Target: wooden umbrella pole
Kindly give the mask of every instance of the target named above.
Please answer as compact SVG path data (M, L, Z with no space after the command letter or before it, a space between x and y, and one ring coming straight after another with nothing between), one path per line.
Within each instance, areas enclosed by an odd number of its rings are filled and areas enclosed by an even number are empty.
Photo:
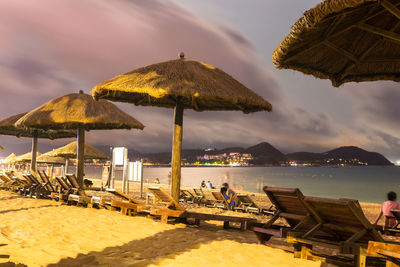
M30 170L36 172L37 170L36 158L37 154L37 134L36 131L33 135L32 143L31 160L31 164L30 168L31 166Z
M69 158L66 158L64 169L65 174L64 175L68 173L69 163Z
M81 188L83 188L83 184L84 166L84 155L85 135L85 131L83 127L79 127L77 133L77 161L76 176L79 184Z
M171 194L173 198L177 201L179 201L180 192L181 170L181 159L182 147L183 125L183 114L184 108L182 103L179 100L174 110L174 134L173 138L172 159L172 183Z

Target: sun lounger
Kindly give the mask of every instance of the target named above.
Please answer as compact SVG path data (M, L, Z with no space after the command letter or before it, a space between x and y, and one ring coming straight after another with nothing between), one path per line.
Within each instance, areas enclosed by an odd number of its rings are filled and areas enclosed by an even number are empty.
M229 216L209 214L204 213L190 212L185 210L178 202L173 199L171 195L162 188L156 187L149 187L148 190L153 193L157 201L157 204L162 207L155 207L150 210L151 215L161 216L161 223L167 223L169 217L182 219L185 221L188 219L193 219L195 224L199 225L202 220L207 220L224 221L224 228L230 228L230 222L240 223L240 230L246 230L249 224L257 223L256 219L240 217Z
M212 191L211 193L214 198L215 198L214 207L224 209L231 209L230 205L229 204L222 194L221 192L217 191Z
M386 266L394 267L395 266L400 266L400 244L396 244L384 242L380 242L370 241L368 247L368 255L370 256L381 257L385 258L386 262Z
M84 190L80 187L76 177L74 174L66 174L66 178L70 185L73 190L77 191L77 194L81 195L85 195L85 194Z
M107 188L106 191L118 197L123 199L123 201L116 200L112 200L108 203L104 203L109 205L113 211L114 209L120 210L122 214L127 215L131 215L134 213L144 212L148 213L151 206L147 205L136 199L126 194L115 189L113 189Z
M240 210L245 212L259 214L261 210L251 198L249 195L245 194L238 194L237 197L238 201L239 199L239 204L238 206L233 208L233 210Z
M210 204L210 202L206 197L204 193L200 187L199 189L193 188L194 196L194 202L198 204Z
M289 232L287 236L287 242L293 244L295 249L295 257L320 261L321 257L314 258L313 252L313 247L315 246L333 249L342 254L349 254L354 256L354 266L365 266L366 257L368 256L366 251L369 241L375 241L382 242L383 238L365 216L357 200L343 199L332 199L312 197L304 197L303 200L305 204L310 211L317 224L309 232ZM326 235L323 237L319 235L322 231Z
M88 206L91 202L92 197L87 196L85 195L69 194L68 197L67 201L67 205L74 205L74 204L78 206L82 206L84 207Z
M281 237L286 237L287 232L290 230L307 231L313 228L316 224L312 218L310 212L305 205L303 199L303 195L299 189L295 188L287 188L271 187L265 186L263 189L271 202L276 207L276 211L272 218L266 223L259 227L254 227L253 230L257 236L260 243L264 243L269 240L272 236ZM280 218L285 220L288 226L274 224Z
M44 171L38 171L39 175L41 178L44 184L44 186L48 191L52 192L56 192L56 191L50 181L47 175Z
M385 228L384 231L386 231L390 233L395 234L400 233L400 229L398 227L400 223L400 210L391 210L391 214L392 213L395 220L396 220L396 224L391 228Z
M58 184L58 189L57 191L50 194L50 198L57 201L61 200L67 202L69 194L77 195L78 193L78 189L72 187L66 178L60 177L55 177L56 180Z
M194 196L189 190L185 190L183 189L179 192L181 193L180 198L180 202L185 202L189 204L193 204L194 202L195 197Z

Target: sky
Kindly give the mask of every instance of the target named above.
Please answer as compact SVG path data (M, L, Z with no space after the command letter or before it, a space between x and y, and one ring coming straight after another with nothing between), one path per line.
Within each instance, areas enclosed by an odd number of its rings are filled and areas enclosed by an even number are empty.
M271 59L272 52L289 32L292 24L308 9L316 5L319 1L309 0L298 1L288 0L159 0L112 0L26 0L22 3L14 0L1 0L0 5L0 117L5 118L14 114L29 111L54 98L81 90L89 93L92 87L105 80L140 67L177 58L182 50L186 57L208 63L223 70L273 104L273 111L244 114L240 112L197 112L185 109L184 118L183 148L197 148L239 146L247 147L262 142L268 142L285 153L300 151L323 152L340 146L355 145L367 150L380 152L393 161L400 160L400 92L398 83L388 81L357 83L349 83L335 89L328 80L321 80L295 71L274 69ZM123 146L142 152L170 151L172 142L173 110L155 107L142 107L124 103L114 103L146 126L144 130L131 130L89 131L86 140L89 144L100 146ZM5 149L0 152L0 156L6 156L12 152L23 153L30 151L30 139L7 136L0 136L0 143ZM73 138L55 141L39 140L39 151L44 152L73 141Z

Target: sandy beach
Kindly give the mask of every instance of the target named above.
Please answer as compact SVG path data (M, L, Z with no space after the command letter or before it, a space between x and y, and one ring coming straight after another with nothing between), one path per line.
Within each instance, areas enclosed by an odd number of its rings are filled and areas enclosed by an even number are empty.
M27 198L11 192L0 190L0 212L1 228L0 243L8 244L0 248L0 254L10 255L9 260L4 259L0 262L11 262L24 264L28 266L222 266L228 264L232 266L320 266L317 262L294 259L292 254L281 250L257 244L256 236L250 231L241 232L234 229L224 230L211 222L203 224L201 227L187 226L183 224L162 224L150 218L138 216L132 217L124 216L112 211L63 205L59 202Z

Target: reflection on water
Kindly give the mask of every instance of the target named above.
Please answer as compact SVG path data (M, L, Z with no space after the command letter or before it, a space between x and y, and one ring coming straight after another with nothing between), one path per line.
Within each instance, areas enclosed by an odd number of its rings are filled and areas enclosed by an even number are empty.
M324 167L217 167L186 167L182 168L182 185L195 187L199 187L202 180L211 182L217 189L224 182L229 183L232 188L242 189L251 192L261 193L264 186L295 187L300 188L304 194L308 195L338 198L353 198L363 201L374 202L378 203L384 201L387 192L393 190L400 194L400 167L370 167L344 167L340 168ZM157 178L163 183L169 183L168 175L171 168L144 168L144 177L145 181L153 182ZM91 167L85 167L85 173L87 177L100 178L102 170L101 167ZM117 172L117 179L122 177L122 172ZM74 171L74 167L70 167L70 172Z

